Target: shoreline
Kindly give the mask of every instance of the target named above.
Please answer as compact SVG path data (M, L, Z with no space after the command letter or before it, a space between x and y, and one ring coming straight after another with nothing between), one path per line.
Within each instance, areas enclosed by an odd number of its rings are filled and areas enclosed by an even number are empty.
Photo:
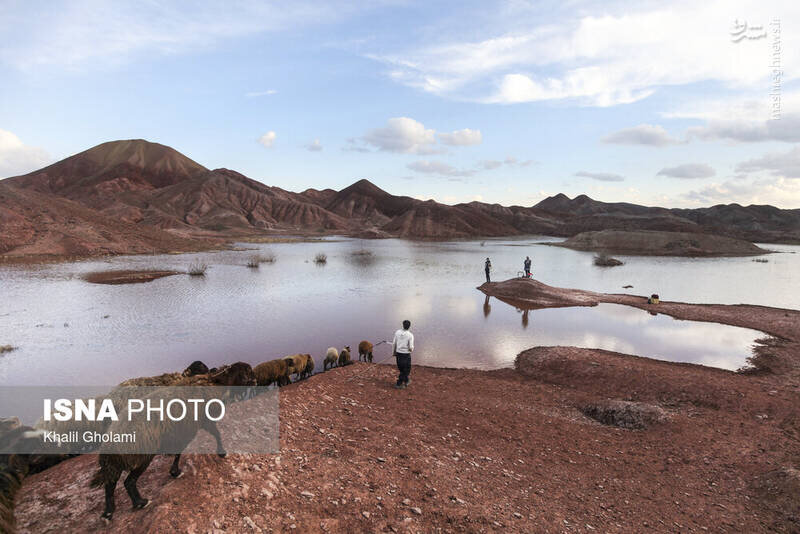
M112 526L119 532L178 530L211 531L256 529L330 532L377 531L574 531L585 532L676 531L794 531L800 516L800 473L795 462L800 455L797 399L800 394L800 311L745 305L712 305L663 302L653 309L678 318L719 322L761 330L773 335L757 352L763 360L754 372L734 372L695 364L669 362L603 350L572 347L534 347L518 354L514 368L489 371L413 366L411 388L394 390L394 366L361 363L320 373L280 389L280 455L186 456L187 476L173 481L166 474L169 457L158 457L140 481L140 491L155 504L146 511L129 510L122 486L117 488L118 509ZM95 454L68 460L26 479L16 501L19 532L37 532L48 526L80 531L99 529L102 494L85 483L97 467ZM531 305L593 305L602 301L652 309L642 297L555 288L530 280L511 280L482 286L484 292L499 297L511 294ZM636 430L599 417L622 406L626 414L657 414Z
M600 303L620 304L638 308L649 312L668 315L676 319L716 323L756 330L766 334L753 349L753 354L749 362L753 367L752 372L773 373L788 382L800 380L800 311L789 309L747 304L699 304L663 301L658 304L647 304L647 297L622 294L601 293L590 291L549 286L533 279L512 279L501 282L485 283L477 288L483 293L515 306L532 309L551 307L594 306Z
M24 254L16 255L11 251L0 254L0 265L35 265L70 262L89 261L107 258L148 255L174 255L231 250L235 250L235 243L250 243L254 244L273 243L292 243L321 242L335 237L358 240L373 240L396 239L425 243L469 241L477 241L523 239L538 237L568 239L570 236L562 236L539 234L511 234L503 236L479 236L443 238L413 238L390 235L365 237L357 232L349 233L334 232L321 234L314 232L289 231L271 234L258 234L239 236L201 236L195 239L197 246L189 247L184 250L157 250L153 253L149 252L124 252L116 253L102 252L82 254ZM678 257L697 258L746 257L776 253L777 251L767 250L762 253L747 255L734 255L652 254L635 254L628 252L622 252L618 255L635 256ZM593 252L565 246L558 242L541 241L533 244L564 248L578 252ZM800 242L782 241L758 241L763 244L800 246Z

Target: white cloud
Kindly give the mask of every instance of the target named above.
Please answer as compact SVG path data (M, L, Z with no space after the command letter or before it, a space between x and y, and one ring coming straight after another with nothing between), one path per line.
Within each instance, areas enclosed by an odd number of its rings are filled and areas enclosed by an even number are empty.
M736 167L736 172L743 173L765 171L769 172L774 175L789 178L800 178L800 146L796 146L787 152L779 153L769 153L759 158L752 159L739 163Z
M439 139L443 144L457 146L477 145L482 143L482 135L480 131L467 128L459 130L457 130L450 133L441 133L438 135Z
M314 141L306 145L306 149L313 152L319 152L323 150L323 147L319 139L315 139Z
M38 169L52 163L52 159L43 149L26 145L12 132L0 129L0 177L6 177L24 174Z
M671 137L664 128L658 125L642 124L637 126L620 130L609 134L600 139L604 143L615 144L646 145L661 147L678 143L679 141Z
M245 96L249 98L259 97L264 96L270 96L278 93L278 91L273 89L268 89L270 90L249 92L245 93Z
M735 18L746 17L750 23L768 25L774 16L780 16L784 40L797 33L800 16L800 4L792 0L766 3L760 0L742 0L733 9L726 0L713 0L699 4L685 0L673 0L666 3L649 3L633 5L627 3L585 4L550 19L535 17L508 19L476 39L455 39L387 54L369 56L389 66L389 76L396 81L440 96L497 103L507 103L570 99L586 105L607 106L640 100L664 87L714 82L735 90L768 88L771 38L735 43L731 41L727 31ZM784 43L783 55L784 85L800 74L800 56L790 53L791 47Z
M408 164L407 168L416 172L428 174L435 174L452 177L464 177L473 175L475 171L469 170L462 170L440 161L432 160L419 160Z
M277 136L274 131L269 131L263 135L257 140L260 144L267 148L272 148L274 143Z
M511 156L507 156L504 161L505 164L510 166L527 167L537 162L534 160L523 160L521 161L516 158Z
M348 0L321 2L302 0L287 2L242 0L225 4L208 0L199 0L189 4L170 2L106 2L95 0L55 1L44 4L14 2L4 5L0 26L0 32L4 37L4 45L0 50L0 61L21 70L34 71L43 66L58 66L72 68L94 67L105 64L119 64L139 56L179 54L198 49L207 49L224 40L270 32L276 32L334 22L380 6L383 2L366 5Z
M613 86L607 85L603 73L600 69L590 68L582 68L570 73L566 79L546 79L540 81L529 75L517 73L504 75L499 83L499 87L496 93L484 99L488 103L501 103L508 104L572 98L581 98L586 104L602 107L635 102L653 94L654 90L650 89L633 90L622 85Z
M372 151L369 148L359 145L359 139L350 137L346 139L346 145L340 149L347 152L368 153Z
M407 117L390 118L385 127L372 129L363 136L363 141L383 151L412 154L432 154L442 152L435 146L436 142L435 130L426 128L422 123Z
M751 180L730 180L719 184L715 183L701 189L691 191L683 195L688 202L695 205L700 205L738 203L743 205L756 204L767 204L786 209L795 209L800 207L800 180L788 179L780 177Z
M492 170L500 167L503 165L503 161L494 160L484 160L479 163L479 167L485 170Z
M584 177L589 178L600 181L609 182L620 182L625 180L625 177L621 175L613 173L597 172L580 171L575 173L575 176L580 177Z
M716 174L713 168L706 164L690 163L661 169L657 174L657 176L665 176L674 178L689 179L698 179L711 177Z
M800 113L784 115L778 120L747 121L737 120L712 120L703 126L689 128L687 135L704 140L728 140L740 142L758 142L769 141L800 142Z

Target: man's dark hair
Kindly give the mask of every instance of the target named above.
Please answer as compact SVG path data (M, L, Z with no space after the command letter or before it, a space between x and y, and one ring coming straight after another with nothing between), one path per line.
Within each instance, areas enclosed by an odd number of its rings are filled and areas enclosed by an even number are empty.
M404 320L402 324L404 329L407 330L410 328L411 324L412 323L408 320Z

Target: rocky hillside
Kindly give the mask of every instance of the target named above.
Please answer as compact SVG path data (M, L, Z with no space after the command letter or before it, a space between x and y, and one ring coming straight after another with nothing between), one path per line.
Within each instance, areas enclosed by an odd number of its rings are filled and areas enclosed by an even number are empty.
M29 190L15 188L4 182L0 182L0 257L48 256L88 256L108 254L164 252L197 250L210 246L211 242L185 239L153 227L137 225L120 221L69 200Z
M80 246L62 248L51 235L74 235L68 227L56 229L63 217L54 216L48 230L50 237L38 240L41 246L20 248L32 244L19 238L22 226L30 232L44 223L35 213L6 205L6 218L15 220L14 236L3 236L3 254L14 255L31 249L59 255L66 248L90 254L99 250L136 251L142 242L171 238L224 240L268 233L343 234L365 237L392 237L442 239L530 234L573 236L582 232L606 230L647 230L720 235L751 241L800 243L800 210L782 210L769 206L747 206L731 205L689 210L648 207L625 203L603 203L582 195L572 199L560 193L531 207L511 206L473 202L453 206L388 193L367 180L358 181L340 191L308 189L300 193L269 186L228 169L210 170L171 148L139 139L104 143L32 173L4 180L5 189L38 194L44 212L83 208L82 220L96 220L95 231L81 234ZM135 231L119 235L103 234L100 229L113 226L112 222L129 224Z

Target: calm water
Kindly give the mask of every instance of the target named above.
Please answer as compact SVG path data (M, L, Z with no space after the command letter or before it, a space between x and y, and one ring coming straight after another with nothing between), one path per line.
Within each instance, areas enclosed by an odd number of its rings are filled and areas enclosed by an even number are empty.
M292 353L312 353L318 360L328 346L357 345L362 338L376 342L390 337L403 318L410 318L417 340L415 363L452 367L495 368L511 365L518 351L537 345L573 345L602 348L675 361L688 361L732 369L742 366L760 332L715 324L681 321L628 307L607 304L592 308L565 308L524 312L494 299L487 300L475 287L483 281L483 258L491 256L497 280L517 275L526 254L534 259L534 277L552 285L613 292L658 293L665 299L697 302L748 303L797 308L800 288L797 277L800 247L770 246L786 253L770 255L768 264L754 263L750 258L702 259L621 257L627 265L609 270L592 266L590 253L532 244L545 238L419 244L398 240L365 241L339 240L317 243L244 245L274 252L278 261L255 270L244 267L253 250L179 255L122 257L112 259L32 267L0 266L0 342L20 348L0 357L0 384L112 384L130 377L180 370L197 358L211 365L240 360L255 363ZM95 270L133 268L184 268L198 259L211 265L205 278L174 276L143 284L111 286L88 284L80 275ZM328 254L328 264L318 267L311 260L318 251ZM376 347L376 361L388 355L387 345ZM353 256L362 246L373 253L370 257Z

